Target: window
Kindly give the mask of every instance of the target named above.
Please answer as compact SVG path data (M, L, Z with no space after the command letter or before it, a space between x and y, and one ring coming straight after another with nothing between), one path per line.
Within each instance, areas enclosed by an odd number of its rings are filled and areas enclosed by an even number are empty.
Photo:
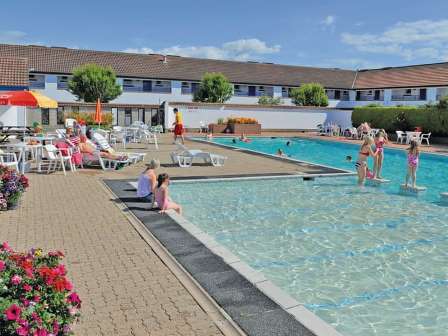
M158 111L158 109L154 108L152 109L151 110L151 126L155 126L160 124L158 116L159 116Z
M43 75L30 74L29 77L29 87L32 89L45 89L45 76Z
M118 108L114 107L112 109L111 107L112 117L112 125L118 125Z
M67 76L58 76L57 79L57 89L60 90L67 90L68 88L69 77Z
M249 86L248 89L248 96L256 96L256 87L254 86Z
M361 91L357 91L356 94L356 100L359 101L361 100Z
M72 106L71 109L73 113L79 113L79 106Z
M188 82L182 82L181 85L181 93L184 94L190 94L191 92L190 83Z
M132 123L132 109L130 108L126 108L125 111L125 126L130 126Z
M146 92L151 92L152 90L152 81L148 80L143 80L143 91Z
M339 100L341 99L341 91L339 90L335 90L334 93L334 99Z
M381 100L380 97L381 91L379 90L375 90L374 100L377 101Z
M57 113L57 124L60 125L64 125L65 121L65 117L64 108L63 106L59 107L58 106Z
M199 90L200 84L201 83L191 83L191 90L192 94L194 94Z
M427 89L425 88L423 88L419 90L419 100L426 100L427 98Z
M143 108L139 108L138 111L138 121L140 121L144 123L145 121L145 109Z
M405 94L407 95L411 95L412 93L412 89L406 89Z
M49 109L47 108L42 108L41 111L41 121L42 125L49 125L50 118L49 113Z

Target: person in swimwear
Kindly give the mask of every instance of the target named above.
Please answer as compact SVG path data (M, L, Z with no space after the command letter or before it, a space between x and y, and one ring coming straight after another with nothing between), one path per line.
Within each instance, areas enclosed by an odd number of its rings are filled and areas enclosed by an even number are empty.
M242 143L243 142L247 143L251 141L249 138L248 139L244 133L242 133L239 139Z
M368 171L367 164L367 160L369 156L376 157L377 153L372 150L373 138L369 136L364 138L364 142L361 146L358 156L357 162L355 164L358 176L358 185L362 185L364 182L367 176Z
M375 144L375 150L377 154L377 155L374 160L373 176L375 176L372 178L382 179L381 174L384 158L384 144L387 144L388 142L387 134L384 129L381 129L375 136L374 142Z
M160 208L160 213L164 213L168 210L172 209L176 211L180 216L182 213L182 207L178 204L172 201L168 194L169 179L169 175L165 173L158 175L157 187L155 191L155 199L159 208Z
M410 147L408 148L407 165L407 171L405 183L405 188L408 188L409 179L411 180L413 189L414 188L416 188L416 172L418 167L419 161L419 146L417 141L413 139L410 143Z

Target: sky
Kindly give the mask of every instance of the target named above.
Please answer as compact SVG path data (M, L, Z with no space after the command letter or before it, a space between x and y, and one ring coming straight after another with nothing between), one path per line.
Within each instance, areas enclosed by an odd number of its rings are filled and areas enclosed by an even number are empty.
M378 0L369 2L360 0L295 0L217 0L168 0L164 1L140 0L115 1L97 0L58 1L52 0L22 0L18 1L3 1L1 6L2 16L0 23L0 43L44 45L86 49L169 54L194 57L266 62L285 64L356 69L438 62L448 61L448 0L405 1L401 0Z

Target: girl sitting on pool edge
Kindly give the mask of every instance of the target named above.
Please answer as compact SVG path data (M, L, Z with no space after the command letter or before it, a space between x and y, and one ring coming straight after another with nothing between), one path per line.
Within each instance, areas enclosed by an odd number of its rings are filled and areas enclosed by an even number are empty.
M155 199L162 214L171 209L175 210L178 214L182 215L182 207L176 203L171 200L168 193L169 179L169 175L165 173L158 175L157 187L155 191Z

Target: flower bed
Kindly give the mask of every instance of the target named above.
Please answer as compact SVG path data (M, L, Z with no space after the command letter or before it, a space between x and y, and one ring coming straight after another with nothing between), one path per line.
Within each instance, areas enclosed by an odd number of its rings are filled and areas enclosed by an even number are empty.
M0 210L6 210L17 207L19 201L22 195L28 187L29 183L28 178L24 175L19 173L15 170L9 168L5 166L0 165Z
M67 277L65 267L60 262L64 255L59 251L43 254L41 250L32 249L27 253L14 252L6 242L0 245L0 336L50 336L71 335L72 324L78 319L81 301Z

